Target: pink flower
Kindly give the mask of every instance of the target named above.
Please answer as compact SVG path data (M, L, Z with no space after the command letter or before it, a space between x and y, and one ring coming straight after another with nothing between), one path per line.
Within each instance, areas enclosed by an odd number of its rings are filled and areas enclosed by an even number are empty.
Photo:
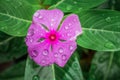
M69 15L64 21L61 21L63 17L63 12L57 9L52 9L54 10L39 10L35 13L33 17L33 21L28 30L28 32L26 38L26 43L28 47L28 52L30 57L38 64L42 66L45 66L50 65L54 63L58 64L59 66L63 67L66 63L75 50L77 46L76 42L75 41L77 36L82 33L82 31L80 23L77 15L73 14ZM62 22L62 24L59 23Z

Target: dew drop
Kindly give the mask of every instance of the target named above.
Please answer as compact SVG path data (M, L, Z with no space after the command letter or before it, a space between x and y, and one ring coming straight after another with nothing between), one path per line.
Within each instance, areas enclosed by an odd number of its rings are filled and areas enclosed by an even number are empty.
M69 27L67 26L65 26L65 28L67 31Z
M49 24L52 26L53 26L53 23Z
M75 1L72 3L77 4L77 2Z
M72 52L73 48L73 47L74 46L70 45L70 49Z
M49 51L46 49L44 50L43 51L43 55L46 55L44 56L48 55Z
M43 18L40 14L38 18L41 19Z
M105 58L104 57L100 57L99 60L100 64L101 63L105 61Z
M55 19L51 19L51 21L55 21Z
M67 35L67 36L71 36L68 32Z
M66 7L67 10L71 10L72 9L72 5L71 7L70 5Z
M67 58L66 55L62 55L62 60L66 61Z
M17 32L17 34L20 34L20 32Z
M78 66L78 65L75 61L73 64L74 69L75 68L79 67Z
M32 57L36 57L38 54L39 53L35 50L33 50L32 53Z
M39 76L38 75L34 75L32 78L32 80L39 80Z
M64 37L63 33L62 36L63 37Z
M6 28L2 27L0 28L3 30Z
M33 36L34 34L34 29L29 29L29 31L27 35L29 36Z
M59 53L63 53L63 48L59 48Z
M32 44L33 40L31 37L29 40Z
M22 3L20 1L18 6L22 6Z
M58 57L58 53L54 53L54 57Z
M75 31L75 34L78 35L79 33L79 31Z
M45 64L45 60L42 60L41 63L44 64Z
M33 15L36 17L40 16L39 15L39 13L37 12Z
M78 20L76 18L72 20L75 22Z
M70 23L67 25L71 26L73 24Z
M112 42L108 42L104 44L104 48L105 47L109 49L115 48L114 44Z
M111 18L109 17L108 16L105 20L108 22L111 22Z

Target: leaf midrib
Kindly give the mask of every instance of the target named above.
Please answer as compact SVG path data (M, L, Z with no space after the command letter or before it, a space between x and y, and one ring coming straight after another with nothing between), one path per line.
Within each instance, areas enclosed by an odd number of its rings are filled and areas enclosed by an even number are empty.
M0 11L0 15L6 16L14 19L28 23L31 23L32 21L26 19L20 18L9 14L1 13Z
M119 33L120 35L120 32L116 31L112 31L103 29L99 29L87 28L83 28L82 27L83 31L88 31L86 30L91 31L96 31L100 32L113 33Z

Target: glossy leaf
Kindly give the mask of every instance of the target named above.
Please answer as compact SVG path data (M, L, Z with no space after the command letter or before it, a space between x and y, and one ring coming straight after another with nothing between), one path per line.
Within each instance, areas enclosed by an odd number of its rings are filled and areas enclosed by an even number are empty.
M62 0L60 1L56 4L50 7L51 8L56 8L60 9L65 12L77 12L82 10L83 8L83 10L86 9L84 10L89 9L95 7L101 4L107 0Z
M119 41L120 35L120 12L115 11L103 10L93 10L89 11L85 11L78 13L82 26L83 30L83 34L82 35L78 37L77 41L78 45L82 46L82 47L91 49L101 51L116 51L120 50L120 39Z
M92 64L89 75L89 79L87 80L120 80L120 73L119 75L120 71L120 52L97 52L94 57L92 63Z
M62 68L54 64L53 65L44 67L38 66L30 59L28 58L26 65L25 76L25 80L83 80L83 78L80 66L78 61L77 54L75 53L68 62L65 66L66 67Z
M37 4L35 3L32 4L32 2L30 2L34 0L26 0L28 1L24 0L0 0L0 30L10 35L17 36L25 36L27 32L27 30L31 22L33 13L41 7L37 5L40 3Z

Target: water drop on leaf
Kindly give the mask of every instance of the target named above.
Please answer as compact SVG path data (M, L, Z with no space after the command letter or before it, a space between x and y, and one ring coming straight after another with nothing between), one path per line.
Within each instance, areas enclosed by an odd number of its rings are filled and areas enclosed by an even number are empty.
M108 48L109 49L115 48L114 44L112 42L109 42L105 43L104 47Z
M111 22L111 18L109 17L108 16L105 20L108 22Z
M72 8L73 7L69 5L65 8L68 10L71 10Z
M39 76L38 75L34 75L32 78L32 80L39 80Z

